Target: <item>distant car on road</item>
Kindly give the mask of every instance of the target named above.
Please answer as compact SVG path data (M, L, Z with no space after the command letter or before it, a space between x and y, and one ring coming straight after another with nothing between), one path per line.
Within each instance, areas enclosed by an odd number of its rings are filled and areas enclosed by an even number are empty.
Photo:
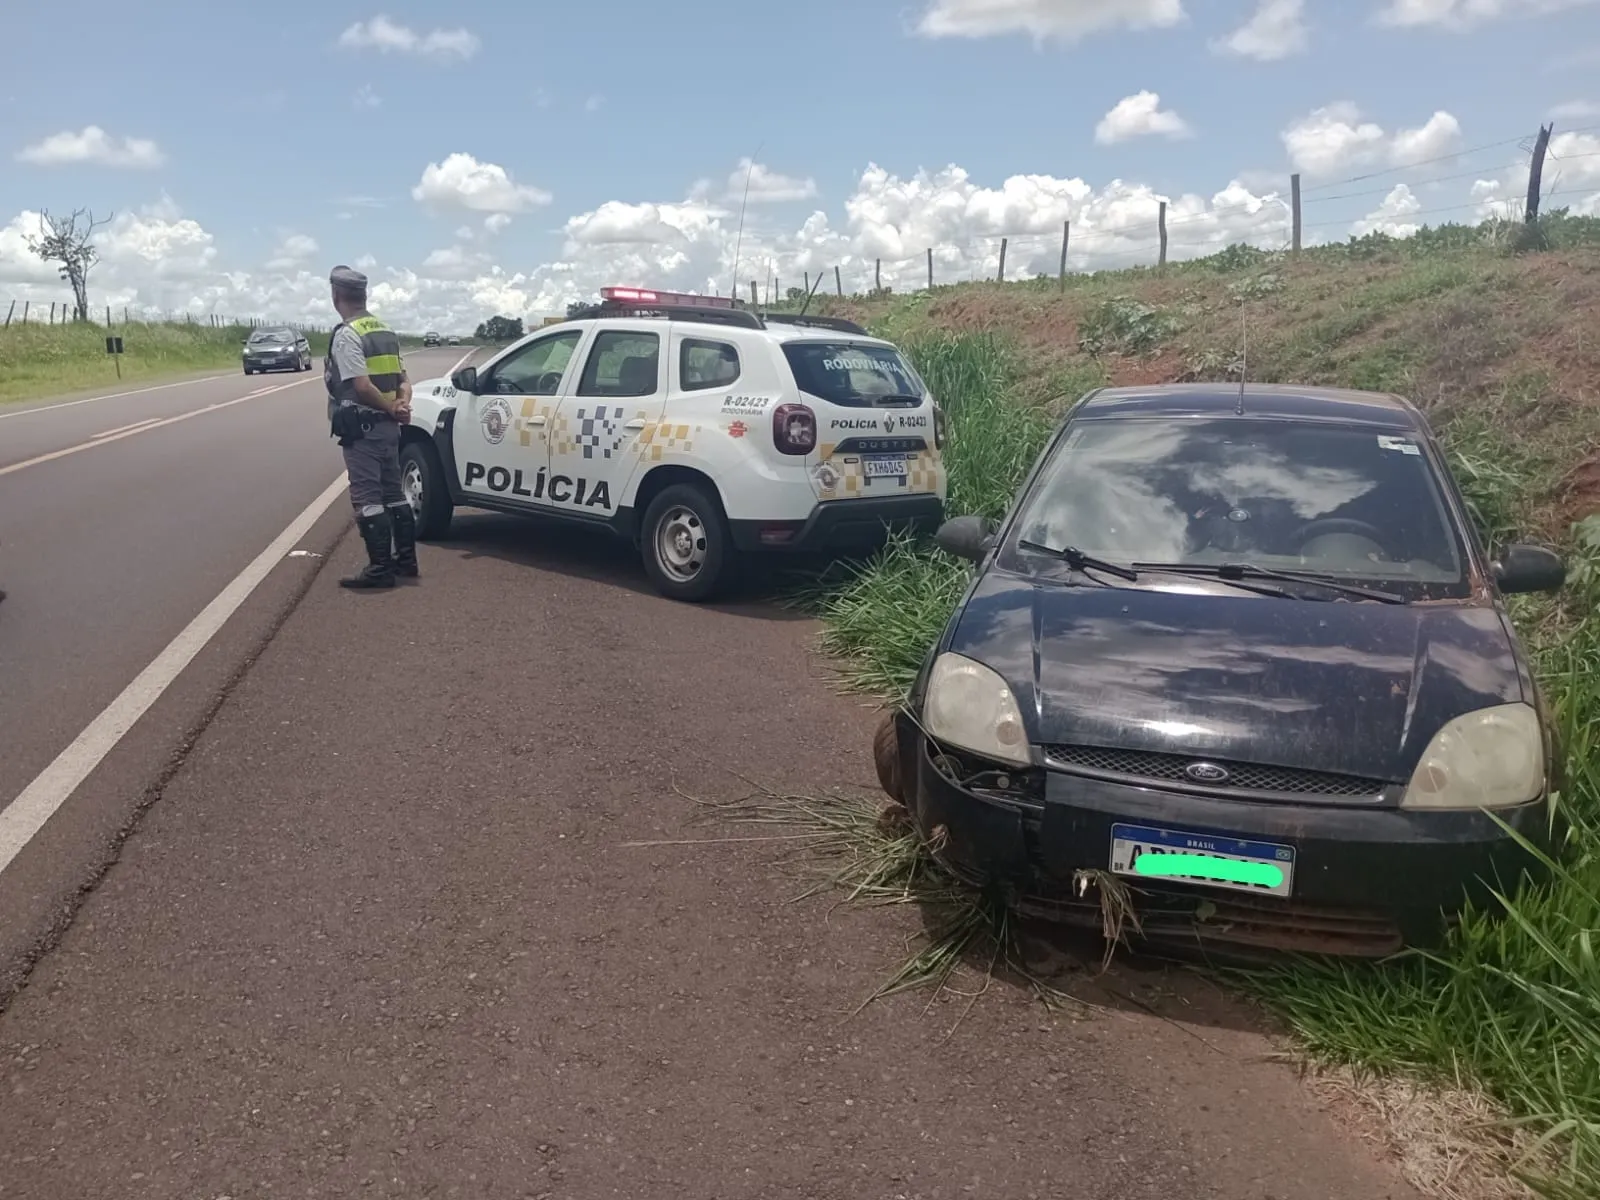
M286 327L264 327L254 330L242 346L242 372L247 376L255 373L282 370L309 371L313 362L308 340L304 334Z
M450 336L448 339L448 344L452 346L456 346L460 344L460 338L457 336Z
M936 540L948 552L978 564L975 578L929 654L903 708L884 722L875 745L880 779L952 872L1002 890L1020 910L1099 928L1105 908L1134 912L1144 939L1234 951L1259 947L1372 957L1435 940L1446 917L1538 864L1506 829L1545 849L1560 833L1550 805L1563 773L1555 726L1501 595L1558 590L1566 576L1562 559L1539 545L1509 544L1488 555L1424 416L1402 398L1334 389L1178 385L1094 391L1071 408L999 526L968 515L945 522Z
M439 333L430 331L423 334L423 346L428 347L437 346L441 344L441 339Z

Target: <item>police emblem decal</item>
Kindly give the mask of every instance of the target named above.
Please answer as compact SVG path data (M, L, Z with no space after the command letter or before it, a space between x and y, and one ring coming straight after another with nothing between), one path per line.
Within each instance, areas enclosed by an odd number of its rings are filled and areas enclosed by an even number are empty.
M511 425L511 411L509 403L504 398L496 397L488 402L483 411L480 418L485 438L491 444L497 445L503 441Z

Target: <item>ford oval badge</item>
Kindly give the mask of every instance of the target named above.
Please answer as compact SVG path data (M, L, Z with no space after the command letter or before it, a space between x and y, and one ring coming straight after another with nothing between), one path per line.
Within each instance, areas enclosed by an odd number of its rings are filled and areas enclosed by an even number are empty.
M1190 779L1196 782L1215 784L1224 783L1230 779L1230 773L1222 766L1209 762L1200 761L1191 763L1184 770L1185 775Z

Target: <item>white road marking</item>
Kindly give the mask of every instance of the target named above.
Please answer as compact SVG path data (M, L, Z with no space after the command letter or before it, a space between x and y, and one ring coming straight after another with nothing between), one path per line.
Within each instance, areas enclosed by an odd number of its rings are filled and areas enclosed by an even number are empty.
M103 432L95 435L95 439L103 438L130 431L153 423L161 419L156 417L152 417L144 420Z
M311 380L300 380L226 401L219 402L175 416L146 423L101 435L88 441L0 468L0 477L37 465L145 432L151 431L244 402L311 382Z
M476 352L477 348L475 347L460 359L445 373L447 377L451 375L470 359Z
M220 373L199 378L149 386L132 390L100 395L54 404L30 407L8 412L0 413L0 420L31 415L110 399L142 394L204 382L210 382L228 376Z
M283 530L276 539L209 603L71 743L0 814L0 873L5 869L199 653L286 555L346 489L347 481L342 475Z

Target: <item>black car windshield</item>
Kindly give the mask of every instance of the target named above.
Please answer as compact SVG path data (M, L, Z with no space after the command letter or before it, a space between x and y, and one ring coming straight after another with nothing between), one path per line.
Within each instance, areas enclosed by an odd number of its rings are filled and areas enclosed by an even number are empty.
M800 390L827 402L845 407L871 407L891 398L920 400L927 390L917 373L893 346L829 341L799 340L784 342L783 349Z
M296 335L291 331L277 330L259 331L252 334L249 340L253 344L288 344L296 341Z
M1314 574L1428 598L1465 597L1462 539L1446 507L1431 461L1414 438L1371 428L1231 417L1193 419L1116 418L1076 420L1044 467L1016 524L1014 537L1053 547L1067 546L1112 562L1213 567L1226 563L1248 563L1275 571Z

